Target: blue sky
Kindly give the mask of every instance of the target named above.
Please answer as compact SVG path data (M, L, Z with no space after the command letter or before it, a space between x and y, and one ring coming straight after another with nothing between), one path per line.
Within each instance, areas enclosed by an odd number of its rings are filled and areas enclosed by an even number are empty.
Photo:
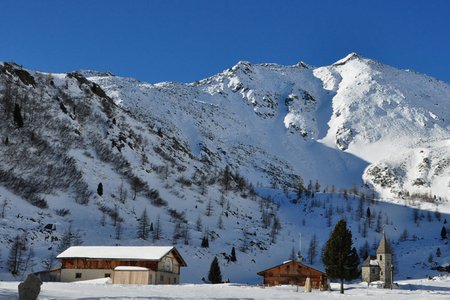
M450 82L450 1L440 0L378 0L368 1L332 0L324 1L278 0L274 1L254 0L153 0L116 1L112 0L47 0L43 1L1 0L0 5L0 61L14 61L28 68L52 72L65 72L80 69L92 69L112 72L121 76L127 76L150 82L170 81L191 82L217 73L234 65L241 59L256 63L270 62L290 65L301 61L318 66L330 64L355 51L365 56L399 68L410 69Z

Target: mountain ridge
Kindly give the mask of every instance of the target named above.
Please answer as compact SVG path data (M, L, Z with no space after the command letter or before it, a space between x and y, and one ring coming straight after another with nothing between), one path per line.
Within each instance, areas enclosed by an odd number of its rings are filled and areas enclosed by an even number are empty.
M338 217L352 218L352 231L363 234L364 218L355 216L354 206L376 209L394 239L399 238L401 228L414 224L406 215L420 207L419 217L441 210L444 217L429 217L434 232L448 212L448 184L450 180L449 86L415 73L402 71L351 54L343 64L315 68L304 64L288 66L242 62L214 76L190 84L170 83L149 84L135 79L118 77L107 72L83 71L64 74L52 74L26 70L16 64L0 63L0 89L4 116L1 120L0 171L0 201L4 212L1 245L10 245L18 233L34 248L33 270L42 269L41 261L54 268L51 258L65 245L62 241L92 245L124 245L175 244L189 255L189 263L202 266L188 271L195 283L205 275L212 255L220 255L222 267L240 281L254 281L252 273L288 257L285 245L296 247L299 231L317 232L323 245L330 227ZM136 227L145 208L153 225L161 224L161 236L157 239L137 238ZM424 227L415 234L429 250L440 245ZM226 255L233 245L239 248L238 256L247 258L239 268L226 262ZM199 248L199 241L206 236L212 240L210 249ZM372 226L364 239L374 240L379 234ZM46 232L43 228L47 223L56 224L56 232ZM403 256L411 258L411 254L399 244ZM1 260L8 261L8 253L1 251ZM104 186L102 196L97 191L99 182ZM7 270L2 269L1 278L9 278ZM17 120L20 114L23 124Z

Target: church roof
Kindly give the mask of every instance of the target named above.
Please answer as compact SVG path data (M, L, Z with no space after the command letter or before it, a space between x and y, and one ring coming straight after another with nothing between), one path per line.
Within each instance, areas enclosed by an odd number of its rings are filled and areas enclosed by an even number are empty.
M386 239L386 238L384 231L379 245L376 253L379 254L392 254L392 252L388 243Z
M362 265L362 267L379 267L379 264L376 258L376 256L368 256L364 261Z

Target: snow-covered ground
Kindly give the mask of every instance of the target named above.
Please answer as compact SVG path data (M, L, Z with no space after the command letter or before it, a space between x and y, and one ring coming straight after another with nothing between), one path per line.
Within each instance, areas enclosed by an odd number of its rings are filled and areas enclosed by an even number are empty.
M398 288L392 290L370 287L365 284L350 284L345 286L345 294L341 295L337 284L332 284L332 291L321 292L314 289L312 293L306 293L301 287L297 290L296 286L263 287L259 286L229 284L213 285L195 285L191 284L177 285L140 286L134 285L114 285L96 282L82 283L44 283L41 288L40 300L61 299L81 299L85 300L104 299L156 299L160 300L167 299L306 299L313 300L350 298L355 299L394 299L399 300L450 299L450 277L436 277L431 279L410 280L398 282ZM16 299L18 282L0 282L0 299Z

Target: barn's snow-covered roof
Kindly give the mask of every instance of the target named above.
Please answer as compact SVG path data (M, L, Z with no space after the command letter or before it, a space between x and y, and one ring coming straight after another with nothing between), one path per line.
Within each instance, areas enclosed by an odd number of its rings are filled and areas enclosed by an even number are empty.
M175 248L172 246L74 246L69 248L56 257L60 259L65 258L80 258L103 259L118 259L141 260L159 260Z

